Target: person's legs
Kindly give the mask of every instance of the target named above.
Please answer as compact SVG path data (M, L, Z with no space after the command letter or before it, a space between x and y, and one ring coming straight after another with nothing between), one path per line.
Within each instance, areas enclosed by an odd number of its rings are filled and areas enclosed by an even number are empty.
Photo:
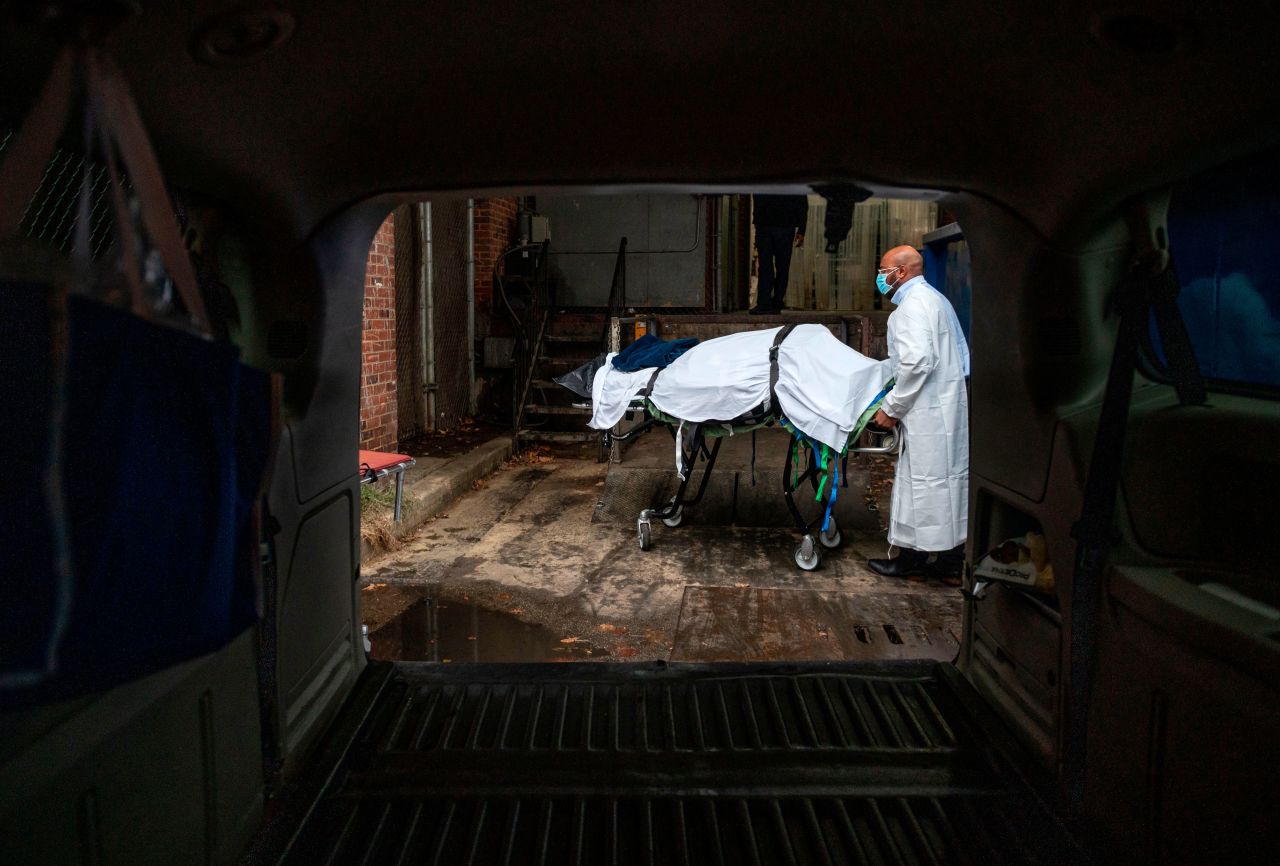
M773 230L767 227L757 227L756 234L756 240L759 268L756 305L751 312L768 312L773 310L773 302L772 298L775 279L775 260L776 254Z
M789 280L789 271L795 240L795 229L783 228L769 229L775 233L773 242L774 246L777 272L774 280L771 307L776 310L781 310L784 306Z
M961 585L965 549L963 543L952 549L939 552L920 551L902 547L896 557L883 559L868 559L868 565L872 571L882 576L895 577L937 578L947 585L956 586Z
M963 542L952 549L938 553L934 561L930 563L930 576L936 577L949 585L960 586L962 581L963 569L965 557L965 545Z

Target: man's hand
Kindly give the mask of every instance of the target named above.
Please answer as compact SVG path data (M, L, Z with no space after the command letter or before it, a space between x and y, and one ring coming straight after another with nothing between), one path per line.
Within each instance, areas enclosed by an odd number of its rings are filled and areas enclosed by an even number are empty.
M796 235L794 244L796 248L802 248L804 243L804 235L798 232Z
M897 419L887 415L881 408L876 413L871 422L875 426L886 430L890 430L895 428L897 424Z

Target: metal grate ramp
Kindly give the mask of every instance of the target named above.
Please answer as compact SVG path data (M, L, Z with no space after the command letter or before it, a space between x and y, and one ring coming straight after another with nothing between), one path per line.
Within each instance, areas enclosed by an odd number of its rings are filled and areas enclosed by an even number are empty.
M339 760L298 828L283 816L251 862L469 864L899 864L1071 862L1069 843L1059 829L981 744L956 697L927 664L774 666L720 665L627 666L591 664L470 666L387 665L373 671L375 699L359 719L345 719L346 743L331 755Z

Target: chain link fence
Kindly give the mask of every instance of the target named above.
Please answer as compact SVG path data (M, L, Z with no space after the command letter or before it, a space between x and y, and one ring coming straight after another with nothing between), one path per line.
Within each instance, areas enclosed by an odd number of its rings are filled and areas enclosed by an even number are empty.
M886 304L875 291L875 277L880 258L888 249L903 244L920 247L924 234L937 228L938 206L931 202L897 199L872 199L855 205L851 230L832 255L825 251L824 226L827 206L824 198L811 195L804 246L794 251L786 300L787 305L799 309L819 311L869 311L884 308Z
M424 384L421 360L420 263L421 259L419 217L419 208L415 205L404 205L394 210L394 289L396 332L397 432L400 442L420 435L427 427Z
M109 173L99 161L86 159L84 155L70 150L59 148L46 167L38 191L27 205L19 230L27 237L64 252L71 251L80 214L80 194L87 186L89 218L89 248L94 259L100 259L114 245L114 238ZM12 137L12 131L0 133L0 161L3 157ZM126 177L120 180L127 195L131 191Z

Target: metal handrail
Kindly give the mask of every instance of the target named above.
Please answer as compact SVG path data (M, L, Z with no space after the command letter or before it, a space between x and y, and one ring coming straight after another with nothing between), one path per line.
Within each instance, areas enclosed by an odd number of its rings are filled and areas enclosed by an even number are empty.
M872 455L900 454L903 438L900 434L901 427L895 427L894 429L885 431L868 429L867 432L874 438L878 438L879 444L861 447L852 447L848 450L853 453Z
M609 297L605 313L600 345L603 352L609 351L609 341L611 321L626 304L626 257L627 239L624 235L620 240L616 256Z

